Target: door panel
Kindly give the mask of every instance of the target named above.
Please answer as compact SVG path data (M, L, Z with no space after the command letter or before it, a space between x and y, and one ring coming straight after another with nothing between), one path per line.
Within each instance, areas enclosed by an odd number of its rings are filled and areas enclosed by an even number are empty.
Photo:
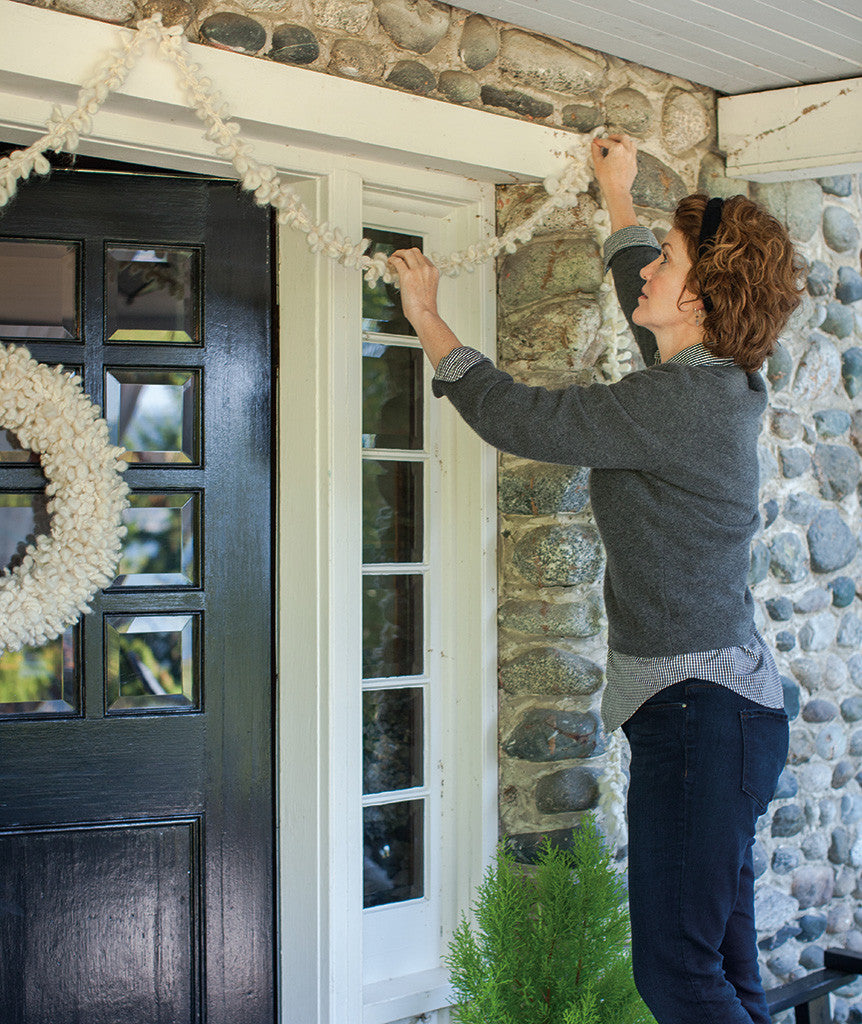
M23 1009L26 1020L68 1024L86 1019L91 1024L117 1024L121 1020L146 1020L155 1024L192 1024L200 993L195 971L200 957L197 898L200 881L199 820L99 827L34 830L0 835L0 856L4 865L4 912L0 918L0 941L4 950L17 950L19 970L8 978L3 1005Z
M93 612L50 650L0 656L0 1003L4 1024L168 1024L254 1024L274 1021L273 754L270 217L228 182L167 176L56 172L48 180L26 185L0 218L0 266L15 266L17 288L0 290L0 339L25 343L35 358L81 372L86 392L104 409L114 443L125 448L132 502L118 577L92 601ZM38 518L38 509L19 508L45 485L41 470L7 439L0 449L0 510L10 509L4 550L14 552Z

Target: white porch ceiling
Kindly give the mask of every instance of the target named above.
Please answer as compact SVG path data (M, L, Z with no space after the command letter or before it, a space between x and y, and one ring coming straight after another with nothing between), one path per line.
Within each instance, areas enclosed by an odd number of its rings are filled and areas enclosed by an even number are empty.
M470 0L458 6L538 32L603 52L731 94L862 77L862 0Z

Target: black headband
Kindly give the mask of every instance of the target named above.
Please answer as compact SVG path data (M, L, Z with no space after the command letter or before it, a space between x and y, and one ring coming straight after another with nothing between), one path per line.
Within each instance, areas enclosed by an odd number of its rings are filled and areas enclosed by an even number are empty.
M707 202L702 221L698 240L697 255L698 260L704 256L709 243L714 239L720 226L724 202L722 198L715 197ZM711 313L714 307L710 298L702 293L701 298L706 312Z

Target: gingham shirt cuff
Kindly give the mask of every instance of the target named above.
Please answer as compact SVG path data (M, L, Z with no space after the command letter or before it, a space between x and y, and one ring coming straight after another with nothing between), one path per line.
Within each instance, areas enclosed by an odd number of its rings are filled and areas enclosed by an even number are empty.
M612 234L604 243L604 267L607 271L614 256L623 249L636 246L648 246L660 251L660 246L655 236L649 229L639 225L631 225L622 228Z
M467 346L459 346L442 358L438 364L433 379L445 382L453 382L458 380L471 368L486 358L483 354Z

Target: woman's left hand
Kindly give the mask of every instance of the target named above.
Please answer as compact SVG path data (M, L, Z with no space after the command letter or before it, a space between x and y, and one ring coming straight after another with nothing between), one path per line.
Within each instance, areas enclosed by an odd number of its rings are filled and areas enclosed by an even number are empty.
M420 322L429 316L438 317L437 304L437 292L439 280L439 271L418 248L396 250L390 257L388 262L392 271L398 275L402 307L405 315L415 329L420 333Z

